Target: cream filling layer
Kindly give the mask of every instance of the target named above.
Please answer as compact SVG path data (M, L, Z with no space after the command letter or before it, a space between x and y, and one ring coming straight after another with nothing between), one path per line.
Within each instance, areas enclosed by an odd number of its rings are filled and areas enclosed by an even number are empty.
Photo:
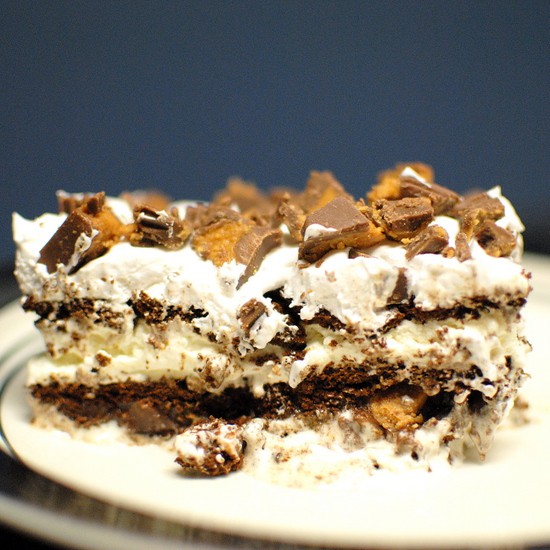
M129 321L125 325L128 330L117 330L95 323L83 324L73 319L66 320L62 333L54 322L49 326L44 320L41 328L47 341L60 352L55 360L46 354L30 360L28 384L70 383L77 382L91 385L133 381L143 382L165 378L186 379L189 387L197 391L221 392L227 387L248 385L255 395L262 395L264 385L282 382L296 388L305 378L321 374L326 366L352 369L362 365L375 371L378 365L399 369L400 375L406 377L407 373L420 370L451 370L461 374L474 366L478 368L479 375L467 381L468 388L480 391L488 397L493 397L509 371L508 357L517 368L523 368L527 345L523 339L523 326L514 307L483 312L478 319L448 319L443 322L434 320L423 323L405 320L384 334L335 332L314 324L308 325L306 331L306 347L300 355L284 354L279 346L271 345L242 356L235 347L200 334L188 323L176 318L161 327L140 320L135 325Z

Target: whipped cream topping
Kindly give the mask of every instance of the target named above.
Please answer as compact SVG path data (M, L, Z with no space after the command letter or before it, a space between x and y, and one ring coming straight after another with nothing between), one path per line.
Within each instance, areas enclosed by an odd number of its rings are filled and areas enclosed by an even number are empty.
M510 203L503 199L499 188L494 188L489 195L501 199L506 208L505 216L496 223L511 230L517 238L516 257L497 258L490 256L475 242L471 243L472 259L461 262L456 259L433 254L421 254L407 261L403 245L385 242L368 250L369 257L348 258L348 250L335 251L328 254L320 265L300 266L297 245L284 244L268 253L257 272L241 288L236 287L246 267L232 260L217 268L211 261L201 259L188 244L179 250L168 250L158 247L135 247L126 242L117 243L104 255L87 264L74 274L68 275L69 267L60 265L56 272L49 274L45 266L37 262L41 249L65 219L65 214L45 214L34 220L27 220L15 213L13 219L14 238L17 244L16 275L23 293L40 301L62 301L73 298L86 298L107 301L114 307L135 298L136 289L166 304L204 309L209 315L202 320L206 329L229 334L242 332L236 315L242 305L252 298L259 300L266 306L266 312L254 333L254 347L261 347L282 327L284 320L264 294L277 289L296 306L300 307L302 319L311 319L319 310L326 310L345 323L349 323L361 329L376 329L383 325L387 316L385 305L396 284L399 268L406 268L409 293L415 297L415 306L425 309L447 308L479 296L487 297L497 303L528 295L530 281L517 261L521 253L521 223ZM130 206L118 199L108 199L108 204L122 221L127 222L132 216ZM448 232L451 246L458 231L458 221L446 216L437 216L433 223L443 226ZM182 216L187 205L179 204Z

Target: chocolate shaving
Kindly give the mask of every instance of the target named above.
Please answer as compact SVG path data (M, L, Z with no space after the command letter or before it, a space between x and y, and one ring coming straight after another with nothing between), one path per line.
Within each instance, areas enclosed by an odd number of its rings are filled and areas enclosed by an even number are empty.
M364 258L368 258L372 257L370 254L363 250L354 248L350 248L349 252L348 253L348 259Z
M134 245L139 245L143 246L152 245L159 245L169 249L178 249L183 247L191 233L191 224L187 221L181 219L177 208L172 208L169 214L164 211L157 211L147 206L137 206L134 211L134 215L136 226L136 230L130 237L130 242Z
M267 311L266 305L255 299L251 299L240 307L237 317L247 337L250 336L250 331L252 327L260 317L266 313Z
M426 228L413 239L406 247L406 258L410 260L417 255L429 253L436 254L440 253L448 246L448 235L444 228L437 225L433 225Z
M393 201L381 199L375 202L373 212L373 218L388 236L396 240L410 239L427 227L434 217L434 210L430 200L426 197L417 197L415 198L405 198Z
M333 200L306 219L304 228L317 224L334 230L307 239L300 243L299 250L299 258L313 264L332 250L342 250L348 247L359 249L367 249L385 239L382 231L347 198L340 197Z
M475 236L478 242L487 254L496 257L501 257L510 255L517 243L514 235L506 229L499 226L492 220L486 220L479 225L476 231Z
M263 227L255 227L243 235L235 244L235 259L239 262L246 265L246 269L240 278L238 282L237 288L240 288L251 276L257 272L264 258L272 249L281 245L282 241L282 232L278 229L274 229Z
M56 272L58 264L62 264L69 267L69 274L74 273L84 265L94 259L106 253L120 238L122 234L122 224L109 208L104 208L105 198L105 193L98 193L85 201L73 210L40 252L38 262L45 264L49 273Z

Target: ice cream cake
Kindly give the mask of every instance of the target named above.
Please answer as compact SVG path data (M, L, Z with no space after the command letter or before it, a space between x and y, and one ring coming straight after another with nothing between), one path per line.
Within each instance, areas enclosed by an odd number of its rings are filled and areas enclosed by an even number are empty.
M499 187L463 196L436 182L430 166L411 162L383 171L364 197L354 197L328 172L312 172L303 190L277 189L267 193L241 179L233 179L208 203L172 202L160 193L130 192L115 198L99 194L58 193L59 210L28 221L15 213L16 274L23 296L23 309L33 313L47 350L28 364L28 390L36 425L63 429L75 435L100 433L138 443L150 442L170 446L179 465L186 470L214 476L240 469L263 476L306 476L329 481L351 468L368 474L380 469L431 468L435 462L457 463L468 446L484 457L523 380L527 346L520 313L530 289L529 276L521 265L523 225Z

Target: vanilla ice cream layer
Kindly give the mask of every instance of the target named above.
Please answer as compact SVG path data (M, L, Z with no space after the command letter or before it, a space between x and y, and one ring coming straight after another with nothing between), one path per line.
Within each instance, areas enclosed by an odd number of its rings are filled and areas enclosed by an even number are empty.
M64 330L58 331L56 322L42 328L48 346L56 349L56 359L46 354L31 359L28 369L28 384L72 383L76 382L93 385L133 381L141 382L163 379L186 379L188 387L196 391L220 392L229 387L248 385L255 396L263 395L265 385L282 382L296 388L304 379L319 376L327 366L337 369L363 369L374 374L382 366L396 371L403 380L420 377L423 371L453 371L458 376L449 378L448 387L458 382L472 390L478 390L489 398L494 397L500 383L504 382L512 363L518 369L523 368L527 345L523 338L523 323L517 320L516 308L501 308L493 311L485 311L477 318L420 321L404 320L389 330L376 336L371 333L348 333L343 330L334 331L313 323L306 327L306 348L297 356L285 354L279 346L270 345L242 356L237 348L197 333L192 324L176 318L161 327L140 320L134 324L130 319L120 331L93 322L83 325L72 318L64 322ZM475 377L463 378L474 366L477 373Z

